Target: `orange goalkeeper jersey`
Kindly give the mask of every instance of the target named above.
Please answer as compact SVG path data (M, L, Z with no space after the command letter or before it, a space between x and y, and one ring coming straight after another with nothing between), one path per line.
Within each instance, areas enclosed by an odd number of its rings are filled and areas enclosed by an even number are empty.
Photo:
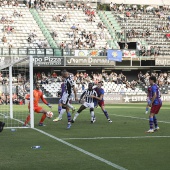
M42 91L34 89L36 90L33 91L34 103L34 107L37 107L40 99L44 102L43 103L47 104L48 102L44 99ZM30 95L29 93L26 97L27 101L28 100L30 99Z

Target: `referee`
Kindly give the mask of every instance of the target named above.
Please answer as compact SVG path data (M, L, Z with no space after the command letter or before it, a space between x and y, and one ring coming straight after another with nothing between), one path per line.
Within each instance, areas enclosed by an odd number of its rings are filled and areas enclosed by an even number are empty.
M95 99L90 96L97 96L97 92L93 89L92 90L93 84L94 83L89 83L88 85L88 89L84 91L80 97L79 103L80 101L81 103L81 101L84 97L84 102L80 107L72 120L72 123L74 123L79 114L85 109L88 108L90 108L91 119L91 123L94 123L95 121L94 108L95 104L93 103L95 103Z

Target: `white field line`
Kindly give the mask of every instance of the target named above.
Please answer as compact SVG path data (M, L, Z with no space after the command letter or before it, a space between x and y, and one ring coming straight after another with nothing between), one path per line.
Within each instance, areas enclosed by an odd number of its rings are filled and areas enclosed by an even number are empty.
M109 114L117 117L123 117L135 119L144 120L149 120L147 118L143 118L131 116L120 115L114 114ZM170 122L164 121L158 121L158 122L170 124ZM100 114L101 114L101 113L100 112Z
M80 148L65 141L52 135L41 130L36 128L32 128L35 130L43 134L56 140L68 146L70 146L70 147L75 149L78 150L78 151L83 153L91 157L93 157L93 158L102 162L115 168L119 170L128 170L116 164L111 162L96 155ZM25 123L24 122L17 119L13 119L21 123ZM1 112L0 114L3 115ZM12 128L11 126L10 128Z
M19 127L13 126L15 127L4 127L4 129L18 129L31 128L29 127Z
M54 139L55 140L64 144L70 147L75 149L76 150L85 154L97 160L113 167L119 170L128 170L116 164L109 161L98 156L83 149L67 142L50 134L43 131L39 129L35 128L33 129L49 137Z
M137 139L152 138L170 138L170 136L137 136L135 137L99 137L85 138L61 138L64 140L95 140L110 139Z
M4 129L18 128L30 128L30 126L26 126L22 127L4 127ZM20 123L24 124L24 122L20 120L13 118L12 119ZM4 114L0 113L1 116L6 116ZM10 116L7 117L10 118Z

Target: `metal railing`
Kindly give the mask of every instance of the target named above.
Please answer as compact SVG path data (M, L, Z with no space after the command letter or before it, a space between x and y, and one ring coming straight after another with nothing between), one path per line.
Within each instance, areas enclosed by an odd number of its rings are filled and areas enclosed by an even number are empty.
M28 55L49 56L84 56L84 57L89 56L107 56L107 50L105 49L68 49L50 48L0 48L0 55L3 56L11 56L9 55L16 56L14 55L20 56L24 55L24 56ZM139 52L136 50L131 50L127 49L129 50L122 50L123 56L124 57L139 56ZM116 50L115 48L114 50Z

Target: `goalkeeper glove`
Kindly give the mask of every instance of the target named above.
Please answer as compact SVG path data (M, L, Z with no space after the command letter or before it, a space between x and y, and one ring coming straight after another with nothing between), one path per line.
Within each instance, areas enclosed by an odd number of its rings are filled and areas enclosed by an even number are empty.
M49 103L46 105L50 108L52 108L52 107Z

